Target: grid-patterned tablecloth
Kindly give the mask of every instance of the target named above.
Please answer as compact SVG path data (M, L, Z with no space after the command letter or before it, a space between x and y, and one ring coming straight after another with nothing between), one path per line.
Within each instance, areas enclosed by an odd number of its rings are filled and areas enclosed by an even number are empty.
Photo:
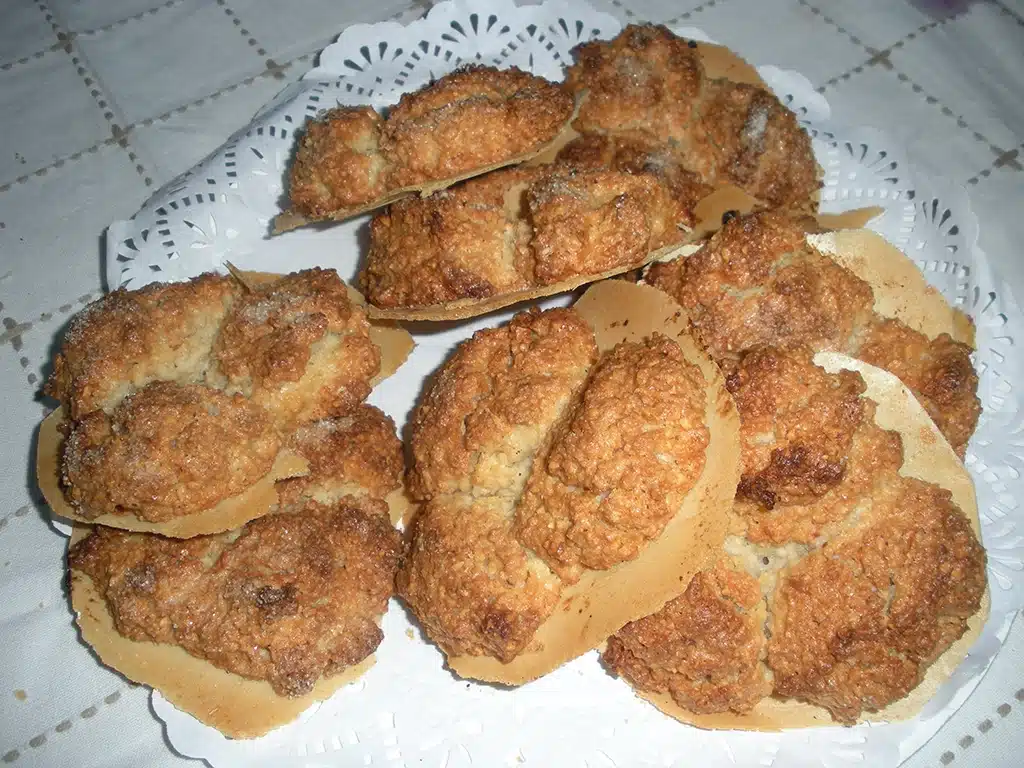
M45 409L39 394L58 335L72 313L102 292L100 256L106 224L132 215L151 192L216 148L263 104L312 65L315 54L349 23L415 19L429 4L399 0L364 2L327 0L3 0L0 22L0 454L0 764L19 766L184 766L188 762L166 746L159 722L150 714L147 688L133 686L95 662L75 634L61 574L64 539L48 526L32 474L33 432ZM825 95L842 123L880 126L908 147L913 161L929 173L967 186L981 228L980 244L1017 296L1024 295L1024 215L1024 2L947 0L720 0L589 0L625 21L646 20L696 26L755 61L799 70ZM1020 765L1024 739L1024 622L1018 621L984 682L939 734L907 762L908 766Z

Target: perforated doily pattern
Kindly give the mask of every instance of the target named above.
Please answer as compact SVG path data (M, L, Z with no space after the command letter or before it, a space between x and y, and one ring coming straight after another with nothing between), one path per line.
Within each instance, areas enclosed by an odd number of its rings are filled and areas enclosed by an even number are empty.
M155 693L152 701L176 750L219 765L290 766L334 764L343 750L346 764L384 766L556 765L597 767L674 765L699 753L701 765L845 766L854 763L894 765L933 734L967 696L998 651L1010 613L1024 605L1024 543L1018 498L1024 498L1024 439L1017 383L1024 380L1012 349L1021 332L1021 310L999 288L977 243L977 226L963 189L936 183L912 171L901 148L879 131L833 124L827 101L800 74L764 65L758 71L810 133L825 176L822 207L829 212L877 204L885 213L869 225L911 256L934 286L974 318L977 326L979 391L985 410L966 459L976 483L992 587L993 617L970 656L914 722L885 726L819 729L782 734L714 733L683 727L636 698L627 686L605 674L593 652L530 685L511 691L459 681L444 670L442 654L420 637L396 603L384 619L385 636L375 667L363 678L293 724L255 741L234 742L180 713ZM280 208L284 173L298 130L307 118L336 104L368 103L381 108L464 62L515 65L557 80L579 41L617 34L619 21L579 3L553 2L519 8L507 0L482 0L472 3L440 3L423 19L408 26L391 23L349 26L302 81L288 88L213 155L160 190L130 222L114 222L107 238L107 275L110 288L181 279L233 262L247 268L283 271L314 265L335 266L344 277L354 277L365 234L365 218L322 230L306 229L267 239L268 223ZM402 423L424 377L440 363L452 346L475 330L511 317L512 310L417 339L419 345L400 373L380 386L370 398ZM676 29L690 38L708 40L699 29Z

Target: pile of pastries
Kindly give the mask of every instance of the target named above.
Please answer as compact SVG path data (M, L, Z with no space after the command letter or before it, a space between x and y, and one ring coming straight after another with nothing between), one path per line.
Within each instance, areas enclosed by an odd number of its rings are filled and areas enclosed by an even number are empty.
M973 487L961 461L980 415L971 321L929 287L908 258L870 231L833 229L816 216L821 174L805 130L744 62L723 49L682 39L661 26L629 26L613 40L582 44L560 84L512 68L464 67L403 98L385 116L367 107L337 107L307 123L289 172L290 207L275 222L278 231L375 209L357 292L329 269L270 276L237 272L112 293L79 313L63 340L47 390L61 405L40 428L39 483L55 512L76 524L67 560L80 632L107 665L162 691L175 705L232 737L252 737L287 722L369 668L390 598L403 601L456 676L511 685L526 683L595 648L606 668L667 714L702 727L766 729L911 717L964 656L987 616L986 566ZM413 342L394 321L460 319L587 285L569 308L524 310L460 343L422 387L402 444L390 418L364 402L379 379L396 374Z

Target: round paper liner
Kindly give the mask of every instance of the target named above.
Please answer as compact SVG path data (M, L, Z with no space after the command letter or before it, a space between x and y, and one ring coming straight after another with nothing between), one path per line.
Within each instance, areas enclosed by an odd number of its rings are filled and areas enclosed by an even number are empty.
M516 685L538 678L598 645L628 622L654 612L685 589L694 574L710 565L722 547L728 526L726 511L731 504L739 474L739 417L721 373L706 353L699 349L688 333L688 320L680 307L667 295L651 287L611 279L592 286L574 307L594 329L598 348L604 353L622 341L639 341L657 332L677 342L686 360L700 368L706 384L705 422L710 432L703 471L681 507L659 537L650 542L637 557L606 570L585 572L578 583L566 588L554 613L539 627L529 648L507 664L486 656L448 656L448 664L455 673L466 678Z
M814 362L832 374L844 369L859 371L867 385L865 396L876 402L875 422L880 428L898 431L903 439L904 461L899 474L913 477L949 490L954 501L968 518L980 541L980 524L973 483L968 472L913 394L892 374L850 357L836 353L822 352L815 355ZM650 693L640 691L640 696L654 704L659 710L679 720L702 728L768 731L835 724L827 710L796 700L762 699L749 714L726 713L696 714L679 707L669 693ZM970 618L964 635L940 656L929 668L921 683L905 697L877 712L865 713L859 722L891 722L908 719L916 715L963 660L981 632L989 613L990 597L987 588L978 612Z

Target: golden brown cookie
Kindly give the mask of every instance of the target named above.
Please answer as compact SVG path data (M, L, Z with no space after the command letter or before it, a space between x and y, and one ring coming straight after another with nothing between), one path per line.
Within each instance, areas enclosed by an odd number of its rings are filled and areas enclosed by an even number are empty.
M243 397L196 384L185 386L158 380L125 397L109 416L102 410L93 411L70 425L62 453L62 481L67 499L80 516L93 519L105 514L129 516L155 524L200 512L242 492L269 472L282 446L281 437L267 411Z
M228 277L207 273L184 283L152 284L138 290L119 289L88 305L73 317L69 324L59 353L54 360L54 370L46 386L47 394L60 401L72 420L98 409L109 412L130 392L157 380L200 384L209 365L212 345L230 305L241 292L240 286Z
M734 184L770 206L792 205L815 208L820 174L807 133L800 127L795 116L761 83L741 82L725 77L709 77L698 43L682 39L663 26L629 25L614 40L586 42L576 49L577 62L567 71L566 86L582 102L573 127L585 136L644 137L645 141L662 145L683 168L697 175L702 182L715 186Z
M767 640L763 631L766 609L758 580L724 558L711 569L696 574L683 594L669 602L661 611L633 622L608 639L602 658L606 665L640 691L667 693L678 706L690 712L748 711L773 691L763 662L767 651Z
M724 365L747 351L763 346L796 347L844 352L895 373L915 393L959 455L963 456L982 408L976 394L978 379L970 360L974 331L970 319L925 283L919 271L907 257L873 233L853 231L821 233L813 219L776 210L734 217L698 251L684 259L652 265L644 280L674 296L689 312L695 332L715 360Z
M371 379L380 371L380 351L369 337L369 324L362 308L351 299L347 287L334 270L313 269L284 276L275 282L255 286L239 295L222 323L212 351L213 364L207 372L207 383L230 393L239 393L266 409L287 430L294 425L349 412L369 395Z
M479 332L461 346L434 377L414 415L411 432L410 491L425 504L414 523L409 556L398 577L398 588L431 638L447 653L450 665L459 675L516 684L538 677L597 644L648 604L660 605L684 587L713 540L724 534L724 508L736 488L734 412L718 371L685 334L686 320L678 306L651 288L609 280L591 288L576 308L518 314L507 326Z
M400 488L404 471L403 451L393 420L377 408L362 404L346 415L313 422L299 427L290 437L290 448L308 463L308 474L278 481L278 489L283 504L293 503L306 496L322 503L330 503L346 495L367 496L388 501L390 494Z
M729 379L740 412L744 471L733 510L732 530L717 566L694 577L687 591L659 612L632 623L610 639L603 660L667 714L705 727L773 729L829 722L853 723L860 719L898 719L912 715L963 656L987 615L985 554L979 542L977 511L970 477L916 400L891 374L835 353L818 356L813 366L809 351L761 348L744 356ZM799 480L816 457L843 456L829 471L828 482L799 483L798 494L773 494L767 482L759 495L743 487L768 453ZM831 421L821 417L837 408L845 414ZM791 460L802 445L811 459Z
M380 370L381 353L362 308L334 271L315 269L248 286L233 277L204 275L189 282L117 291L91 305L72 320L47 388L63 405L40 430L38 480L55 512L75 520L183 537L232 529L267 512L277 501L274 481L305 473L306 464L289 445L289 436L300 424L346 414L362 402Z
M697 208L712 193L713 187L703 182L700 176L686 167L685 160L674 146L656 141L642 132L630 133L624 132L613 134L586 133L568 143L557 155L558 162L584 168L602 168L654 176L667 190L674 207L670 218L684 229L694 227L698 222Z
M371 222L369 253L360 279L370 305L371 316L404 319L442 319L477 315L521 300L560 292L601 277L633 269L682 244L685 238L678 206L667 186L655 175L558 165L499 170L427 197L398 201Z
M275 232L318 220L338 220L385 204L416 191L431 191L502 166L514 164L536 154L557 137L573 114L573 98L559 85L514 68L503 70L474 64L457 70L415 92L404 95L385 118L369 107L337 107L309 121L299 143L288 181L292 208L275 220Z

